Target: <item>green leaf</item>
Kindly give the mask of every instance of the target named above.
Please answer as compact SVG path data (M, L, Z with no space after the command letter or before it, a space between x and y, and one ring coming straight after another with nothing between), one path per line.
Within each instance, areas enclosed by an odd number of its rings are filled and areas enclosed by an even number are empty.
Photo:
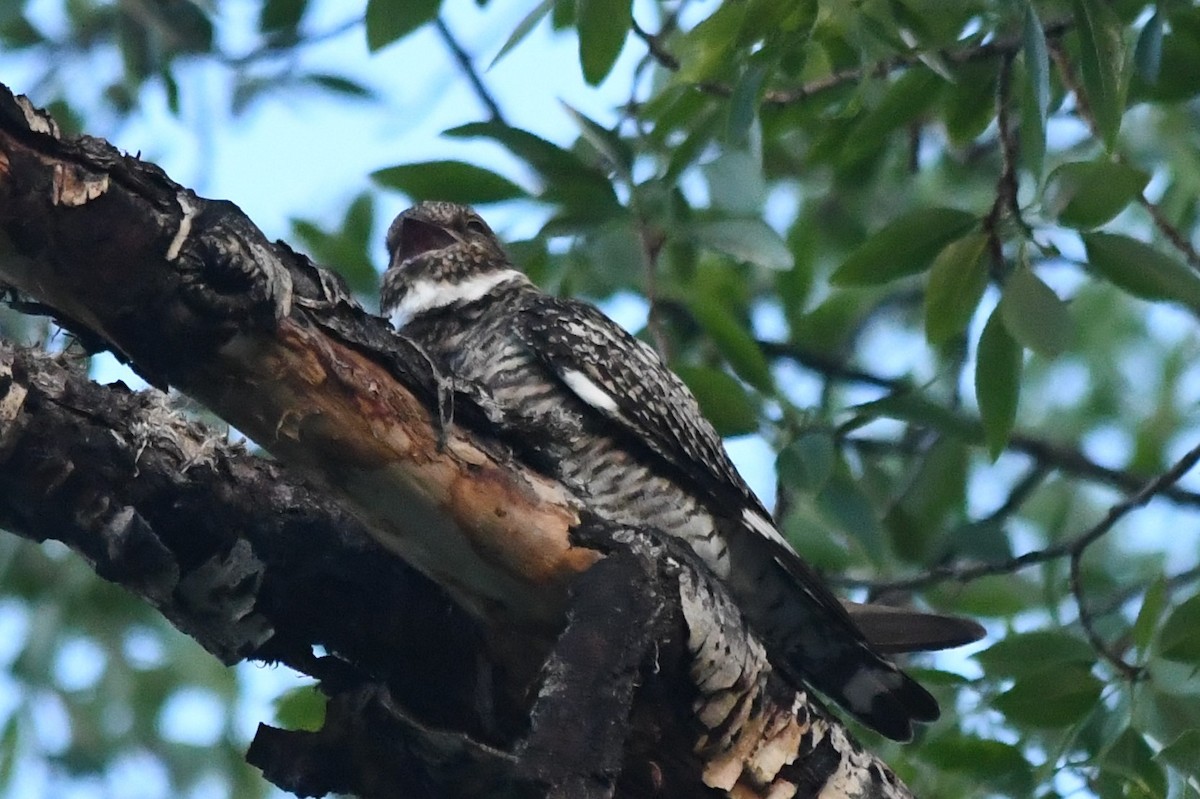
M908 562L923 563L940 553L948 531L947 518L960 512L965 500L966 477L970 460L967 445L958 437L947 435L941 437L918 459L908 467L911 474L904 492L897 501L893 502L885 517L885 525L890 533L894 551L898 557Z
M721 218L694 223L688 227L688 232L698 244L723 253L736 259L771 269L789 269L793 262L792 255L783 239L761 219L737 218Z
M606 159L616 171L628 183L632 183L631 173L633 156L629 147L618 135L595 122L560 99L560 103L575 122L584 140Z
M998 78L998 65L994 62L979 61L956 65L953 84L943 87L939 109L935 112L940 115L947 134L955 148L970 148L993 122L996 116L995 95Z
M1200 594L1190 598L1175 608L1164 624L1159 636L1158 654L1165 659L1200 665Z
M155 49L166 47L168 54L186 52L207 54L213 49L214 25L208 6L191 2L175 0L171 2L161 2L142 7L140 11L128 11L150 35ZM117 8L126 9L130 7L119 4Z
M1167 30L1162 37L1160 62L1155 81L1143 80L1140 72L1135 73L1139 99L1143 97L1157 102L1173 104L1189 101L1196 96L1200 85L1200 27L1196 9L1192 8L1187 12L1170 13L1161 22ZM1148 53L1142 52L1143 59ZM1139 57L1135 50L1135 58ZM1139 36L1139 46L1142 40ZM1147 35L1143 29L1143 36Z
M1137 39L1134 55L1134 64L1139 78L1149 85L1157 84L1161 68L1164 27L1161 12L1156 8L1154 12L1144 25Z
M831 523L808 497L802 497L797 501L791 503L780 523L780 529L784 536L799 552L803 552L806 560L816 568L834 573L842 573L848 570L854 562L845 541L839 536L831 533Z
M1156 759L1166 763L1183 775L1193 775L1196 764L1200 762L1200 729L1191 729L1183 732L1156 755Z
M495 121L486 121L465 124L443 131L442 135L452 138L485 138L497 142L514 155L524 161L540 174L571 173L590 169L578 155L530 132Z
M767 190L761 164L751 153L745 150L732 149L724 152L714 160L703 165L701 169L708 185L708 191L712 207L732 216L755 216L761 213Z
M618 218L602 224L591 226L589 232L580 242L577 252L587 260L572 269L572 290L597 296L604 296L619 290L640 288L644 279L645 261L639 233L631 218Z
M284 729L316 731L321 729L325 719L327 699L314 685L306 685L287 691L275 700L275 711L276 719Z
M604 221L623 212L608 175L583 161L579 156L527 131L512 127L502 122L486 121L466 124L444 131L443 135L455 138L486 138L498 143L536 172L543 183L542 200L560 205L574 218Z
M973 521L963 521L953 527L947 536L946 546L963 560L972 559L983 561L1007 560L1015 555L1008 537L1003 520L989 517Z
M1027 0L1023 17L1023 49L1026 79L1023 101L1024 111L1022 126L1021 148L1023 157L1032 174L1040 181L1043 167L1047 122L1050 102L1049 59L1044 30L1031 1Z
M1149 181L1149 175L1128 165L1106 160L1088 162L1072 162L1061 165L1048 176L1045 200L1046 211L1065 226L1081 229L1090 229L1108 222L1140 195Z
M705 416L721 436L737 436L757 432L759 424L759 406L756 400L737 379L722 370L706 367L678 365L672 367L694 394Z
M936 254L949 242L960 237L976 224L977 218L968 212L949 208L936 207L918 209L895 219L857 248L833 273L831 281L838 285L877 285L920 272L927 267Z
M551 26L554 31L562 31L574 25L576 17L576 4L575 0L556 0L551 16Z
M1108 749L1101 756L1098 763L1102 773L1101 782L1111 782L1114 793L1101 789L1101 795L1117 795L1142 799L1156 799L1167 796L1167 779L1162 769L1154 760L1154 754L1141 733L1127 726L1118 736ZM1105 777L1113 778L1106 781Z
M393 42L398 40L425 24L435 19L440 8L441 0L368 0L365 19L367 40L369 50L374 52Z
M990 316L980 337L977 350L975 380L976 397L980 410L985 439L992 459L996 459L1006 446L1015 422L1023 363L1022 350L1005 329L998 307Z
M919 757L946 771L961 774L988 786L990 790L999 790L1010 796L1034 796L1034 770L1019 747L1006 743L953 733L921 744Z
M413 199L436 199L467 204L480 204L527 197L525 190L503 177L483 168L458 161L432 161L394 166L373 172L371 177L383 186L399 190Z
M1125 70L1126 60L1122 23L1107 0L1073 0L1072 6L1080 40L1080 57L1082 80L1091 112L1106 149L1112 150L1120 125L1124 109L1126 84Z
M757 117L759 98L763 82L768 72L767 65L755 62L749 65L734 86L729 102L727 132L728 141L732 147L748 147L751 129Z
M259 26L262 31L295 31L299 24L308 6L308 0L265 0L262 6L259 17Z
M988 240L987 234L976 232L947 244L938 255L931 268L925 298L925 332L930 343L940 343L962 333L967 326L987 286L988 272L985 256Z
M837 162L844 164L851 163L878 152L887 136L915 119L939 99L946 84L932 70L910 69L889 85L881 102L862 116L836 152Z
M881 417L897 419L933 429L969 442L982 441L982 430L978 424L937 403L931 401L912 391L898 391L880 399L851 407L858 415L871 418Z
M829 480L835 463L836 453L832 438L828 433L820 431L806 431L784 448L777 457L776 469L782 484L791 490L814 494L820 491Z
M1165 578L1159 574L1147 589L1132 630L1132 639L1135 647L1140 651L1145 651L1148 647L1163 615L1166 606L1167 590Z
M676 79L690 84L713 79L729 67L730 57L747 14L748 3L725 3L719 5L711 15L694 26L681 40L676 50L681 65Z
M1046 357L1054 357L1063 351L1069 341L1071 330L1071 320L1064 302L1023 263L1011 274L1006 282L998 308L1007 331L1023 346Z
M536 26L551 10L555 5L555 0L541 0L516 26L489 65L489 70L493 67L531 32Z
M1016 614L1039 606L1040 599L1038 588L1020 579L1014 579L1014 575L1000 575L980 578L965 585L956 587L953 594L953 604L956 611L966 615L984 618L1010 618Z
M0 19L0 38L3 42L6 50L10 52L40 44L46 41L46 37L38 28L31 24L27 17L16 7L10 7L10 12ZM62 125L63 118L55 115L56 120ZM0 788L4 783L0 779Z
M1023 675L1015 683L1013 687L996 698L992 705L1015 723L1032 728L1062 728L1078 722L1097 705L1103 685L1084 665L1067 663L1056 665Z
M318 262L335 268L346 280L352 290L364 294L372 293L377 289L378 277L369 253L374 220L374 206L371 194L363 192L348 206L339 231L328 233L307 220L291 220L295 232L303 241Z
M860 543L865 551L876 561L884 556L882 526L877 514L875 505L867 495L861 485L843 467L834 471L830 479L816 498L816 505L825 519L852 539Z
M1096 232L1082 235L1091 269L1129 293L1144 299L1179 302L1195 311L1200 311L1200 277L1180 263L1147 244L1123 235Z
M20 733L19 724L21 717L19 713L12 713L4 724L3 730L0 734L0 788L8 788L11 784L15 769L20 741Z
M585 79L591 85L598 85L607 76L621 51L632 23L632 0L576 0L576 22L579 38L580 61Z
M1053 666L1073 664L1089 668L1096 662L1096 653L1086 640L1064 630L1040 630L1027 633L1010 634L987 649L975 655L989 679L1016 678Z
M768 362L752 335L730 311L722 301L714 297L698 296L690 304L692 313L711 338L736 374L756 388L768 392L773 391L773 381Z
M340 75L321 73L313 73L302 77L303 81L342 96L352 98L368 99L374 96L373 92L362 84Z

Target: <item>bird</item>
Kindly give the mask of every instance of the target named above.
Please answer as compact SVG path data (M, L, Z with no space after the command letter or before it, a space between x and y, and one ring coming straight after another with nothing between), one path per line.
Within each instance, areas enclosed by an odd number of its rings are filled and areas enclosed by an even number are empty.
M792 681L817 689L871 729L898 741L910 740L914 722L933 722L940 714L935 698L884 654L957 645L979 638L982 631L974 622L933 614L843 604L781 534L768 511L736 470L718 433L704 416L692 393L650 346L628 333L590 303L543 293L509 258L498 237L474 209L454 203L426 200L402 212L390 226L385 240L390 259L381 284L380 309L399 333L418 344L445 375L484 387L499 410L499 434L515 443L527 465L564 483L598 516L619 524L647 526L683 540L728 588L750 628L764 641L771 663ZM861 618L882 644L873 646L854 619ZM911 637L902 632L906 619L919 621Z

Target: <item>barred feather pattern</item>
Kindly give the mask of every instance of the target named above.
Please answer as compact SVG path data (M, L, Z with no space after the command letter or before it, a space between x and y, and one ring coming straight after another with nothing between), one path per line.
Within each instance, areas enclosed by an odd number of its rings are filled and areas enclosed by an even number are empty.
M771 661L784 673L821 691L869 726L898 741L912 737L912 722L937 719L937 703L922 687L871 648L839 602L773 526L768 515L732 465L718 435L704 419L692 394L652 351L588 304L547 296L512 266L491 232L473 234L451 205L448 211L398 218L388 235L394 263L385 276L381 305L401 331L421 345L447 375L484 385L504 415L503 435L531 466L564 482L596 513L620 524L652 526L686 541L712 571L726 583L750 625L765 641Z

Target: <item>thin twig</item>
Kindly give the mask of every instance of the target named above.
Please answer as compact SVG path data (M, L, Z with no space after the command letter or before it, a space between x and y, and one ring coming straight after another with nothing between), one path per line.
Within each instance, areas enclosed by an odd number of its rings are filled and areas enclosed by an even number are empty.
M239 56L220 55L220 61L227 66L238 68L247 66L257 61L279 57L294 58L298 49L334 39L362 25L362 17L361 13L356 16L346 20L324 31L304 36L294 43L282 44L270 42Z
M1083 548L1071 552L1069 566L1069 586L1077 606L1079 623L1093 649L1105 660L1129 680L1136 679L1141 672L1140 668L1127 662L1101 638L1094 625L1094 618L1086 600L1082 583L1081 566Z
M1200 270L1200 255L1185 235L1167 220L1159 205L1147 198L1144 193L1139 193L1136 198L1137 202L1148 212L1155 226L1164 237L1182 254L1188 263L1193 269Z
M1052 470L1047 464L1037 463L1014 485L1003 503L989 514L977 522L982 525L998 523L1014 514L1043 482Z
M1200 255L1190 241L1188 237L1168 220L1159 205L1152 201L1142 191L1134 198L1147 212L1156 228L1185 259L1193 269L1200 271ZM1065 51L1057 44L1050 48L1050 53L1064 84L1075 96L1078 116L1087 124L1092 136L1099 137L1098 127L1085 90L1078 80L1072 65ZM1127 162L1124 156L1118 154L1118 159L1123 163Z
M844 359L829 356L818 352L805 350L788 343L761 340L756 343L768 358L781 358L789 360L800 366L837 381L857 383L895 391L899 391L909 388L902 381L888 378L848 365Z
M1008 106L1013 54L1005 54L1001 59L998 75L995 103L1001 159L1001 171L996 183L995 198L988 214L983 221L983 228L988 238L988 244L991 255L994 276L1002 279L1004 274L1003 238L1000 232L1001 221L1015 203L1009 198L1016 195L1016 179L1014 149L1009 121Z
M966 564L952 564L936 567L925 573L907 578L888 581L854 581L850 584L878 591L893 590L912 590L950 581L964 583L987 576L1010 574L1028 567L1080 553L1112 529L1117 522L1133 510L1144 505L1175 483L1200 460L1200 444L1191 450L1170 469L1147 483L1138 491L1126 499L1112 506L1100 522L1078 535L1061 543L1000 561Z
M769 90L763 96L764 105L779 106L795 104L832 89L870 77L884 77L893 71L919 64L922 57L931 53L914 51L868 65L836 71L793 88ZM988 42L961 50L944 53L936 51L949 64L961 64L1018 53L1024 45L1022 37L1015 36ZM651 34L635 24L633 31L646 45L650 54L665 68L671 71L679 71L681 65L679 59L664 46L662 35ZM1043 26L1047 40L1060 37L1072 28L1072 19L1064 19ZM733 91L727 84L716 82L702 82L696 85L702 91L718 96L728 97Z
M1111 486L1127 492L1138 490L1144 483L1144 477L1135 473L1104 466L1092 460L1080 450L1049 441L1024 433L1016 433L1010 437L1008 450L1031 457L1034 461L1075 477ZM759 341L758 345L769 359L783 358L833 381L871 386L893 392L912 391L912 386L903 380L888 378L848 365L844 360L809 351L788 343ZM1172 485L1161 492L1162 496L1180 505L1200 508L1200 493ZM845 442L862 450L903 451L903 446L895 441L849 437ZM979 427L979 419L959 412L964 427Z
M1115 487L1127 492L1136 490L1143 484L1145 477L1135 473L1104 466L1093 461L1079 450L1050 442L1024 434L1016 434L1009 440L1010 449L1051 465L1065 473ZM1200 493L1172 485L1161 492L1162 496L1180 505L1200 507Z
M436 28L443 42L468 80L479 101L485 106L492 121L508 125L498 104L482 80L474 65L471 57L461 45L449 28L442 17L438 16L435 21Z
M642 39L647 46L650 56L661 65L671 71L677 71L680 67L680 61L663 46L662 41L664 34L651 34L639 25L635 18L632 22L632 29L635 35Z
M1104 605L1098 608L1093 608L1092 612L1095 617L1103 617L1120 611L1126 604L1139 595L1145 595L1147 586L1140 584L1134 584L1126 587L1108 598ZM1164 584L1167 591L1172 592L1200 580L1200 564L1166 579Z
M657 353L666 362L670 361L670 352L669 341L662 327L661 312L658 293L658 256L665 239L661 234L651 229L646 221L638 215L635 222L645 277L645 291L648 304L647 330Z

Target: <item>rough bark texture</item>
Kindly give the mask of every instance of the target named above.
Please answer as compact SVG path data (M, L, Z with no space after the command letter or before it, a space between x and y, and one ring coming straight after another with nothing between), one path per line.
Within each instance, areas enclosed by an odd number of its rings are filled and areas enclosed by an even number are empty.
M276 455L282 466L254 458L171 414L160 397L95 386L42 355L0 349L0 522L23 536L61 539L85 556L100 574L138 593L222 660L280 660L318 677L331 698L325 726L319 733L261 729L248 756L275 783L302 796L338 791L365 796L757 796L904 797L908 792L811 697L780 682L723 589L689 555L651 530L624 530L595 520L563 487L512 462L503 444L488 438L488 397L457 384L452 393L419 351L357 306L334 277L280 243L270 244L233 204L200 199L157 170L94 139L63 140L47 117L5 91L0 97L0 278L84 337L124 356L153 383L185 390ZM332 656L315 659L312 645L323 644Z

